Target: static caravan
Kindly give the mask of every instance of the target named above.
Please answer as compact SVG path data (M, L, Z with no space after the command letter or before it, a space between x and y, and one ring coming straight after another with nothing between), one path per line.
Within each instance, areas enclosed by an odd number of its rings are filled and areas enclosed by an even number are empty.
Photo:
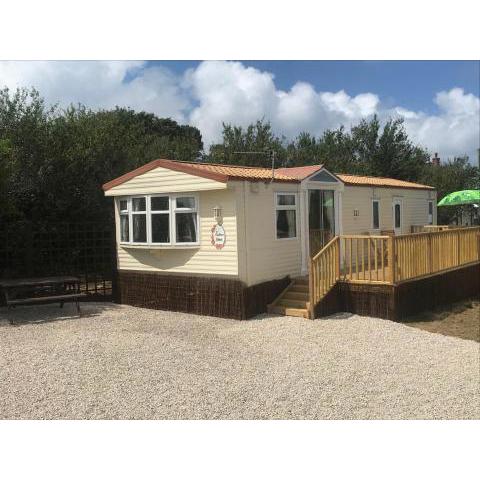
M268 305L296 278L300 281L298 296L302 294L301 281L308 275L310 259L336 236L348 234L383 234L398 235L410 232L412 225L436 224L436 192L432 187L393 179L331 173L321 165L276 169L183 162L161 159L151 162L104 185L105 196L114 197L117 246L118 281L120 301L132 305L243 319L265 311Z

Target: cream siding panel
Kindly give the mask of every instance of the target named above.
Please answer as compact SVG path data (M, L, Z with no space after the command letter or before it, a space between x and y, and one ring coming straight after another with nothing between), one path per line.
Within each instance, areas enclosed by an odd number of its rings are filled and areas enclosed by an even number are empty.
M135 249L118 245L118 268L124 270L135 270L157 272L180 273L184 274L188 273L218 275L237 276L238 272L237 237L236 228L235 197L233 192L229 190L198 192L199 200L200 246L192 248L177 248ZM223 223L226 233L226 242L223 249L217 250L211 243L211 229L215 222L213 218L213 207L219 204L222 208ZM116 215L117 239L119 238L118 211Z
M135 195L139 194L162 193L188 192L221 189L226 189L227 187L225 183L220 182L197 176L175 171L161 167L157 168L133 178L124 183L113 188L105 192L105 196Z
M239 253L239 263L242 274L240 278L248 285L252 285L271 280L281 278L287 275L293 277L301 275L301 246L300 213L299 206L297 210L297 238L276 240L274 192L292 192L299 193L299 184L290 184L235 182L236 188L237 205L242 213L238 218L239 241L245 245L244 249L240 246ZM296 202L299 203L299 195Z
M426 225L428 221L428 200L432 199L436 205L436 192L427 190L379 188L346 186L342 198L342 212L343 234L379 233L372 228L372 199L379 199L379 210L380 230L393 230L393 214L392 205L393 199L397 197L402 199L403 208L402 233L411 233L411 225ZM354 216L354 209L359 210L359 217ZM436 223L436 208L434 208L434 223Z

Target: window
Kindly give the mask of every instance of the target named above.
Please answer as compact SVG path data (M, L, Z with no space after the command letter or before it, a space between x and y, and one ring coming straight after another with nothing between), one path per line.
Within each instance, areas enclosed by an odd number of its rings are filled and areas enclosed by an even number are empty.
M372 229L377 230L379 229L379 201L377 200L373 200L372 203Z
M276 196L276 238L281 239L296 238L297 235L296 230L297 229L296 222L297 197L296 194L290 194L278 193Z
M128 200L120 200L119 204L120 218L120 236L121 242L129 242L129 217Z
M190 196L176 197L175 217L176 243L197 243L197 214L195 197Z
M401 227L401 207L399 203L395 203L394 206L394 228L396 229L400 229Z
M170 200L169 196L153 196L150 198L151 232L152 243L166 244L170 244Z
M431 225L433 224L433 201L428 201L428 224Z
M139 244L168 245L198 244L198 204L197 197L193 195L146 195L129 198L123 198L118 201L120 220L120 243Z
M146 197L140 197L138 198L132 198L132 223L133 243L147 243L147 226L146 201Z

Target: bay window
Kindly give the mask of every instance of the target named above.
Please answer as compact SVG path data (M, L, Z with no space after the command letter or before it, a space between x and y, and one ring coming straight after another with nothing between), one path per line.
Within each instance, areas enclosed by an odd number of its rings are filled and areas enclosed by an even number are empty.
M296 216L297 208L297 195L294 193L277 193L275 202L276 228L276 239L291 239L297 237L297 223Z
M118 202L118 206L120 221L120 242L124 244L139 245L169 246L198 245L198 200L195 195L175 194L177 195L160 194L158 195L149 195L121 198Z

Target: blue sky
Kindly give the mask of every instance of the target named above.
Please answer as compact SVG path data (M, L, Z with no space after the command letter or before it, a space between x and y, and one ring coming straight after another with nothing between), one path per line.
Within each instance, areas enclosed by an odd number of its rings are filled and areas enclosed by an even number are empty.
M385 104L400 105L413 110L421 110L427 113L437 113L438 109L432 100L437 92L451 89L453 86L463 88L466 93L480 96L480 63L473 61L251 61L241 60L243 64L264 71L271 71L275 76L275 84L279 89L288 90L299 80L311 83L318 91L337 91L343 89L353 96L365 92L376 92ZM190 68L198 67L199 61L148 62L166 65L179 74Z
M318 137L327 129L337 128L342 125L347 129L376 114L383 123L389 118L404 117L406 130L413 141L427 149L432 154L437 151L443 159L466 154L473 160L479 147L480 115L480 95L479 62L455 61L42 61L0 61L0 87L36 87L48 102L64 106L80 103L94 109L121 106L149 112L199 127L206 148L221 139L222 122L245 126L261 118L270 121L275 132L291 140L304 130Z

